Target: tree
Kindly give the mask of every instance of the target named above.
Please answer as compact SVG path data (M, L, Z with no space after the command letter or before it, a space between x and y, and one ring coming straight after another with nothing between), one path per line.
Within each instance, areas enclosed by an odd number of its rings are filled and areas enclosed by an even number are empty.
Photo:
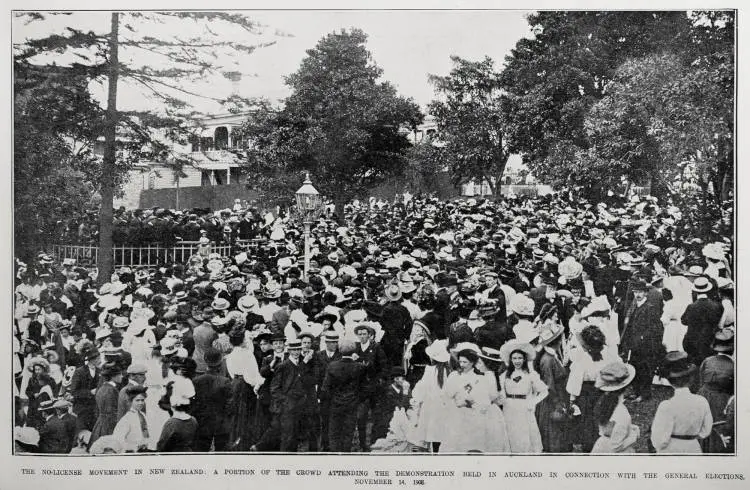
M235 111L239 103L252 104L236 95L224 100L203 96L189 88L189 84L228 72L218 59L232 59L234 65L240 65L241 56L273 43L249 44L246 39L262 32L260 26L243 15L220 12L178 12L132 13L111 13L109 30L102 33L89 32L68 28L65 33L29 40L15 47L14 60L39 69L55 65L52 60L64 55L75 57L70 67L86 74L90 80L106 84L108 91L106 115L98 137L105 139L100 177L96 182L96 190L101 194L100 225L99 282L108 282L112 269L112 201L120 177L132 162L145 160L167 162L176 169L193 163L191 159L173 151L174 143L185 145L191 132L192 120L199 115L188 98L203 97L231 106ZM145 111L122 111L117 108L119 82L137 85L158 102L161 110ZM177 34L156 37L140 33L148 25L156 25L161 32L164 25L174 26L183 23ZM18 14L32 22L44 20L45 14ZM238 29L240 35L228 36L220 31L219 26ZM140 65L131 60L139 59L135 52L149 64ZM185 36L184 32L201 32L195 37Z
M528 21L533 35L531 39L520 39L506 60L501 80L506 135L511 151L521 154L533 173L552 185L571 185L586 184L600 189L597 178L603 176L584 171L577 155L584 154L592 147L583 124L589 111L604 95L605 88L625 60L660 52L679 52L691 42L691 22L685 12L638 12L574 11L568 12L541 12L529 16ZM586 180L577 183L574 179L580 176Z
M510 155L503 132L503 119L501 106L499 74L494 71L492 60L488 57L481 61L475 62L452 56L453 67L449 75L444 77L431 75L429 79L434 86L436 92L443 100L438 99L429 104L429 112L436 118L439 138L445 145L441 152L451 173L453 182L457 185L474 180L488 183L494 195L501 180L508 159Z
M284 79L292 92L278 111L266 107L251 117L245 128L245 134L252 143L248 161L249 181L284 192L291 200L304 171L309 171L320 191L330 196L336 205L339 217L343 219L343 206L348 200L360 196L389 177L400 173L405 162L405 153L410 145L402 129L415 127L423 117L415 103L398 95L391 83L379 81L383 71L372 61L372 56L366 48L367 35L359 29L328 34L308 51L298 70Z
M439 176L445 172L445 163L447 159L444 154L444 147L440 144L436 144L428 138L424 140L416 143L407 151L407 163L404 171L403 180L406 189L412 193L424 193L428 194L440 191L441 181Z

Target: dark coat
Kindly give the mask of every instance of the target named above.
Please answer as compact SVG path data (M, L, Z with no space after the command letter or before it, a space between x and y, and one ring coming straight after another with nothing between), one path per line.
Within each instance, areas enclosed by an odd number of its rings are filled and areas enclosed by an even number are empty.
M203 433L220 434L230 433L230 408L232 404L232 384L230 379L212 372L208 372L193 379L195 390L192 413L198 423L198 431Z
M330 401L330 406L332 411L340 411L348 409L355 410L360 402L363 398L364 392L363 388L366 382L367 375L366 368L362 363L356 362L349 358L343 358L330 363L325 375L321 392L322 396Z
M97 411L97 418L93 428L90 440L90 445L99 437L112 434L117 423L118 390L109 383L104 383L97 391L95 396Z
M713 353L711 348L711 344L723 312L723 308L721 304L715 301L705 298L701 298L689 305L688 305L681 318L681 322L688 327L683 341L683 346L686 352L693 358L692 361L698 364Z
M313 359L315 382L319 396L322 389L323 382L329 365L334 361L341 359L341 354L337 349L330 359L326 351L319 351L314 354Z
M637 358L650 359L659 359L663 353L662 350L663 327L658 309L652 304L646 301L640 306L635 306L626 321L622 334L621 347L623 354L623 359L628 359L628 351L632 351L631 355Z
M384 306L382 317L381 316L380 321L384 331L384 335L382 341L382 345L388 357L393 365L400 365L403 354L405 342L408 338L411 332L413 321L408 309L398 302L390 302Z
M355 354L356 353L358 357L357 361L365 366L367 371L367 380L364 389L367 395L372 395L376 394L385 382L388 376L389 362L384 350L377 342L371 341L366 350L363 351L361 344L357 341Z
M474 337L476 344L480 347L489 347L495 349L500 349L501 346L513 337L512 329L508 328L506 324L495 321L487 323L484 325L477 328L474 332Z
M271 395L270 386L273 380L274 374L279 365L283 362L276 360L274 352L262 358L264 359L259 370L260 375L267 380L259 387L258 396L258 402L269 407L272 399ZM283 354L284 361L288 358L288 354Z
M91 393L91 389L97 389L100 378L98 368L96 371L94 377L91 377L88 366L84 365L76 369L72 377L69 390L73 397L73 411L78 416L79 422L79 426L91 430L96 419L96 404L95 395Z
M305 378L311 375L312 369L312 363L303 363L301 356L296 366L289 358L277 366L272 379L270 388L271 394L271 408L272 412L277 413L284 411L293 411L300 410L309 400L310 391L305 384Z
M75 417L71 416L58 417L56 414L47 419L44 425L40 428L39 433L40 438L39 443L39 448L42 453L68 454L72 448L73 440L75 434Z

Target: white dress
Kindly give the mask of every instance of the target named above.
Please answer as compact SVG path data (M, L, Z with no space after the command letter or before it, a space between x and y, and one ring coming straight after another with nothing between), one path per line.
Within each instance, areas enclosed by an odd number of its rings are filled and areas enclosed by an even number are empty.
M651 441L657 453L702 453L699 440L708 437L712 432L713 420L708 402L703 396L692 394L687 387L675 389L673 397L660 403L658 407L651 426ZM675 434L682 438L674 438Z
M548 395L548 389L536 371L528 371L516 370L508 377L505 371L501 376L500 380L502 391L500 395L503 406L502 410L507 428L511 453L541 453L543 448L540 431L537 424L534 406Z
M170 417L169 413L159 407L158 403L160 399L165 393L165 388L169 378L162 377L162 368L160 359L151 359L146 362L147 368L145 386L147 387L146 410L147 425L149 429L149 436L148 448L152 450L156 450L156 445L159 439L163 426Z
M412 392L411 403L416 415L416 423L414 429L409 436L410 440L416 444L424 442L441 442L445 429L446 399L444 391L447 383L449 372L446 372L442 388L438 384L438 372L435 365L426 366L422 378L416 383Z
M683 346L683 339L688 327L681 323L681 318L688 304L683 304L674 298L664 303L663 313L661 319L664 329L663 338L662 342L665 347L667 352L676 351L684 351Z
M497 407L492 404L492 395L487 377L471 371L467 373L452 372L449 376L445 386L446 406L446 414L444 421L445 430L439 453L454 453L479 452L494 453L507 452L508 448L507 435L495 411Z
M608 454L615 453L635 453L634 447L633 447L640 435L640 428L636 425L632 424L632 419L627 409L624 404L620 402L615 409L610 419L610 424L605 428L600 426L599 437L595 443L591 452Z

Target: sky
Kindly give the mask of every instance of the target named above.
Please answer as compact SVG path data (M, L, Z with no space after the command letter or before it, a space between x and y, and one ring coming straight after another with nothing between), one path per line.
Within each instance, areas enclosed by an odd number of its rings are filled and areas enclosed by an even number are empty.
M282 77L296 71L306 54L326 34L345 28L360 27L369 36L367 44L375 63L383 69L382 79L390 81L402 96L412 97L423 108L434 98L433 88L428 82L428 74L445 75L451 70L450 55L457 55L474 61L488 56L494 60L497 69L501 68L503 60L520 38L530 34L525 17L529 12L516 10L408 11L401 10L307 11L245 11L246 15L265 26L264 33L249 39L250 43L276 41L275 45L259 49L248 55L220 58L218 63L245 74L236 87L240 95L247 97L265 97L275 101L290 95ZM28 37L38 37L70 27L104 33L109 31L109 12L77 12L69 16L54 16L44 21L25 24L23 19L13 19L13 42L19 42ZM197 33L192 23L170 21L158 26L141 24L137 33L164 37ZM118 110L153 108L154 101L144 97L141 91L121 84ZM225 97L234 90L231 82L221 77L188 87L191 91L219 98ZM201 112L221 112L219 105L199 97L186 97ZM145 52L125 49L121 55L138 65L151 61ZM217 32L223 38L237 38L241 33L230 29ZM103 99L107 87L91 87L95 94ZM71 60L57 56L56 62L63 64Z

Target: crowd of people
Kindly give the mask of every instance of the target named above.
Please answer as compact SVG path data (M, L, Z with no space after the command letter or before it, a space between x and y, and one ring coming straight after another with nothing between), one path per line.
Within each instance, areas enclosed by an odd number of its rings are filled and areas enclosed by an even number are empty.
M128 210L123 207L115 209L113 215L113 245L136 246L148 243L169 247L180 241L197 242L203 238L213 243L228 243L240 240L250 240L259 236L259 231L267 224L259 208L246 200L236 199L231 207L215 210L207 208L173 209L158 207ZM70 216L66 220L58 222L47 238L51 243L58 243L82 245L98 243L99 218L97 210L90 210L80 216Z
M444 201L414 198L392 203L369 201L347 205L343 223L324 215L313 225L310 268L305 270L300 225L281 216L253 229L266 245L226 256L197 254L184 264L166 264L156 269L120 267L106 282L68 258L59 263L43 252L27 263L16 262L14 345L16 451L50 453L268 451L497 453L634 452L637 445L659 453L734 453L734 331L733 236L731 214L709 223L696 223L697 208L664 203L649 197L598 205L566 193L546 196ZM630 412L648 403L655 390L671 390L644 428L634 423Z

